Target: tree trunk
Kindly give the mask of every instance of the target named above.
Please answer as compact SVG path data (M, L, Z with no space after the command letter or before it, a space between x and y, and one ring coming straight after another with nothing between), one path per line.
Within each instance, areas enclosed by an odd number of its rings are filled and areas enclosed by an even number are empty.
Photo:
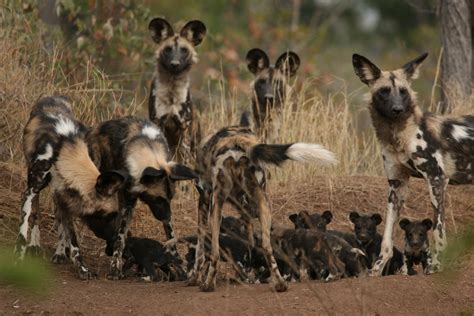
M472 85L471 77L472 67L471 13L469 4L470 0L440 0L440 17L442 38L443 52L441 70L441 109L443 113L452 111L457 104L462 104L467 101L471 93Z

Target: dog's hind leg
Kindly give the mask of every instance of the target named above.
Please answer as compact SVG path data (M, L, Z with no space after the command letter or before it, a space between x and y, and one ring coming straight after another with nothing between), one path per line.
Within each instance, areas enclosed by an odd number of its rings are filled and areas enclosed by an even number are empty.
M428 274L441 271L441 267L440 256L446 247L447 241L445 227L445 212L444 205L446 188L450 180L442 176L436 176L428 179L430 197L432 206L434 211L434 226L433 230L434 244L434 252L432 258L427 258L428 265L424 272Z

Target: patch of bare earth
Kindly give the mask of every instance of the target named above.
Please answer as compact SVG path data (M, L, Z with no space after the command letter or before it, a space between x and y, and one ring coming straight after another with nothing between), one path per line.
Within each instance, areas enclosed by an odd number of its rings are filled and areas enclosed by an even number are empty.
M378 278L345 279L328 283L314 282L292 283L287 293L273 293L267 285L240 285L227 282L222 278L215 293L203 293L193 287L186 287L183 282L161 283L143 283L131 278L119 281L108 281L105 277L108 259L103 253L104 245L78 222L77 229L85 258L90 267L98 273L98 280L81 281L76 278L70 264L53 266L54 276L50 287L41 294L28 294L9 285L0 285L0 312L6 314L19 313L50 314L263 314L403 314L431 314L438 315L455 314L474 307L474 258L468 258L454 277L449 278L445 275L407 277L398 275ZM287 215L303 209L311 211L333 210L334 218L330 227L349 231L351 227L347 214L352 210L385 213L387 189L386 179L380 177L349 177L313 178L310 184L289 185L284 183L272 183L269 192L275 223L291 226ZM0 164L0 242L4 245L13 243L17 230L20 199L24 181L17 168ZM474 186L449 186L446 217L449 237L453 243L468 222L474 222ZM193 189L186 193L180 192L173 206L173 220L177 236L196 233L196 195ZM431 208L425 182L413 179L410 184L410 195L401 216L412 218L431 217ZM136 212L132 230L135 235L163 239L161 224L155 220L148 210L140 205ZM41 229L43 246L50 256L56 239L50 203L46 192L42 200L43 212ZM402 246L401 230L397 226L395 230L397 246ZM227 208L226 213L236 214Z

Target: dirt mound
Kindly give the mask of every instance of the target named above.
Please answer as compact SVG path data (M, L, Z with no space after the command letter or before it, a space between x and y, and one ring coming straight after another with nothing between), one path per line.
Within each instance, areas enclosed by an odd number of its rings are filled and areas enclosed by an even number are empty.
M99 279L83 282L75 278L70 265L55 267L54 288L44 296L27 296L10 287L0 287L0 309L7 313L86 313L115 314L119 313L162 314L180 314L184 313L203 314L269 314L274 313L297 314L306 313L331 314L335 313L404 314L449 314L458 313L474 306L474 259L468 260L455 279L449 279L440 275L427 277L423 276L412 277L396 276L376 278L347 279L325 284L316 282L291 284L289 292L280 294L272 293L266 285L235 285L222 281L216 293L201 293L195 288L185 287L183 283L144 284L129 279L117 282L104 280L109 260L103 254L104 244L96 238L78 221L77 229L87 264L99 274ZM270 184L269 195L275 223L290 226L289 214L305 209L312 212L330 209L335 217L329 227L350 231L348 213L352 210L385 214L387 195L387 183L384 177L320 177L311 179L312 185L303 183L295 185L274 182ZM0 165L0 239L2 244L14 242L18 227L18 218L21 193L25 184L21 169L14 166ZM447 201L447 227L452 242L467 223L474 221L474 186L449 186ZM191 187L186 191L180 191L173 203L173 220L177 237L196 233L196 218L197 196ZM423 218L432 216L426 182L416 179L410 182L410 194L401 216L411 218ZM164 240L163 230L160 223L155 220L147 208L140 204L137 209L131 229L134 234ZM41 228L43 246L51 253L56 238L49 194L46 190L41 203L43 211ZM396 245L402 246L401 230L396 227ZM234 211L226 208L225 213L236 215Z

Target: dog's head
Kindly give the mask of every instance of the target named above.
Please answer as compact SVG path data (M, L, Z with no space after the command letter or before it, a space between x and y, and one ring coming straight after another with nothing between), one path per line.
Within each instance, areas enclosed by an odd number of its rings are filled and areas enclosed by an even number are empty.
M376 213L371 215L361 215L356 212L351 212L349 217L351 222L354 224L354 230L356 237L359 241L359 242L363 244L367 244L371 242L374 238L377 233L377 226L383 221L380 215Z
M202 42L206 34L206 27L201 21L195 20L189 22L185 24L178 34L175 33L169 22L161 18L156 18L149 22L149 30L152 38L158 45L156 52L156 56L158 63L158 67L173 75L179 75L185 73L190 70L191 66L197 62L197 54L194 48Z
M355 72L362 82L369 86L370 90L371 105L376 112L381 116L393 121L400 120L407 117L413 113L416 96L415 92L411 88L411 82L418 77L419 67L428 55L426 52L398 69L391 71L382 71L373 63L367 58L357 54L353 54L352 61Z
M291 51L283 53L277 60L274 66L271 66L268 56L263 50L256 48L249 50L246 57L248 69L256 77L252 84L253 98L259 105L267 106L271 108L275 106L280 106L284 103L286 94L288 80L295 75L300 65L300 60L298 55Z
M331 211L327 210L320 214L316 213L310 214L306 211L300 211L297 215L296 213L289 215L289 219L294 223L296 229L300 228L317 230L322 232L326 232L326 226L330 223L332 219L332 215Z
M407 219L403 219L399 222L400 228L405 231L405 236L406 246L410 248L411 251L416 252L422 251L428 248L429 244L428 235L428 231L432 228L433 224L432 219L425 219L421 221L411 221Z

